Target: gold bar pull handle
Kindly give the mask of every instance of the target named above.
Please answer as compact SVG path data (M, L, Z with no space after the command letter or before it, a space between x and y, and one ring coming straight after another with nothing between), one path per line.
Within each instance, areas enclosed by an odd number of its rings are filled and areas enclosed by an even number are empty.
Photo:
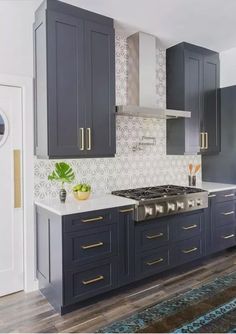
M133 212L134 210L134 208L130 208L126 209L122 209L118 212L123 213Z
M99 281L104 280L104 276L101 275L93 279L85 281L82 281L83 284L86 285L98 282Z
M209 193L208 198L212 198L216 197L216 194L210 194Z
M91 128L88 128L86 129L87 133L87 150L91 150Z
M82 222L84 223L93 222L100 221L104 219L102 216L100 216L98 217L86 219L83 219Z
M94 248L99 247L104 245L104 243L103 242L98 242L98 243L82 246L80 247L85 250Z
M14 208L21 208L21 151L17 149L13 151L14 167Z
M205 132L205 149L208 149L208 132Z
M182 228L184 230L188 230L196 228L198 226L195 224L193 225L185 227L187 226L183 226Z
M146 235L146 238L150 240L158 238L164 236L164 233L161 232L161 233L154 235Z
M84 128L80 128L80 150L83 151L84 149Z
M228 197L234 197L236 195L234 193L228 194L227 194L223 196L227 198Z
M188 254L196 251L199 249L196 247L193 248L188 250L183 250L181 251L185 254Z
M148 262L145 263L149 266L151 266L162 262L165 260L162 258L159 259L154 261Z
M236 235L232 234L227 236L222 236L223 239L229 239L234 237Z
M202 131L200 134L201 137L200 142L200 149L205 149L204 138L205 140L204 134Z
M220 213L225 216L234 215L235 212L233 211L229 211L231 212L226 212Z

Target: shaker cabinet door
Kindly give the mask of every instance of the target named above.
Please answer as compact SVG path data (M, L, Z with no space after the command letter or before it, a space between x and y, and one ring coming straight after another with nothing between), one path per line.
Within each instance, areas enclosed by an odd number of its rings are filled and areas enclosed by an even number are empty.
M84 22L77 18L58 13L48 11L47 16L47 65L48 77L47 81L48 113L48 135L49 157L72 157L79 156L84 154L82 133L81 129L85 127L84 108L84 89L83 85L84 81Z
M220 128L219 124L220 120L219 95L219 55L212 55L204 57L204 70L203 74L204 78L203 82L204 86L204 105L203 124L205 136L205 148L202 153L209 154L220 153Z
M85 137L87 156L99 157L114 156L115 152L115 53L114 30L113 28L93 22L85 21L85 67L86 109L86 135Z
M186 141L186 153L195 153L200 152L200 122L202 114L203 106L203 101L202 97L203 89L203 58L201 54L195 53L185 49L185 110L191 111L191 118L185 120L186 124L186 129L185 127L186 135L185 139Z

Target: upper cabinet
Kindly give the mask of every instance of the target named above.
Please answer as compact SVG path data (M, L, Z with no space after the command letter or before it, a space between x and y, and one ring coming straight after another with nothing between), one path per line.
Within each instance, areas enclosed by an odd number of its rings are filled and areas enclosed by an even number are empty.
M35 92L35 152L38 157L45 158L70 158L93 157L110 157L115 156L115 48L113 20L109 18L54 0L50 0L43 3L37 11L34 27L34 44Z
M191 119L171 119L167 121L167 154L194 154L198 153L207 154L216 154L220 152L219 112L220 112L218 97L219 85L219 54L213 51L186 43L181 43L168 49L167 50L167 61L166 65L167 75L167 108L191 111Z

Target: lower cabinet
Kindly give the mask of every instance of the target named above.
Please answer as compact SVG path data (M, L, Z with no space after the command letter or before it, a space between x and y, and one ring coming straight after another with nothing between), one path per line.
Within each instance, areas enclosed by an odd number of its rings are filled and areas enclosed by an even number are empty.
M144 222L134 222L134 207L130 206L95 211L79 214L67 215L62 217L37 206L36 211L37 261L37 273L40 289L57 311L63 314L77 307L76 304L128 284L193 261L236 245L236 190L209 194L209 207L205 210L198 210L193 212L155 219Z
M206 220L207 224L206 239L206 253L211 254L232 247L236 245L236 188L231 190L218 192L209 194L209 202L208 207L205 211Z

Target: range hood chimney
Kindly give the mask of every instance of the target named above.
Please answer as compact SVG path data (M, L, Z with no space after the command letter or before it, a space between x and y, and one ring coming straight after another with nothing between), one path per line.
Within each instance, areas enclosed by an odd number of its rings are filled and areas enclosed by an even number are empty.
M127 38L128 50L128 78L127 101L127 106L117 106L117 115L130 116L149 118L160 118L164 119L180 117L191 117L191 112L177 110L163 109L159 109L157 106L156 81L156 37L142 32L139 32L132 35Z

